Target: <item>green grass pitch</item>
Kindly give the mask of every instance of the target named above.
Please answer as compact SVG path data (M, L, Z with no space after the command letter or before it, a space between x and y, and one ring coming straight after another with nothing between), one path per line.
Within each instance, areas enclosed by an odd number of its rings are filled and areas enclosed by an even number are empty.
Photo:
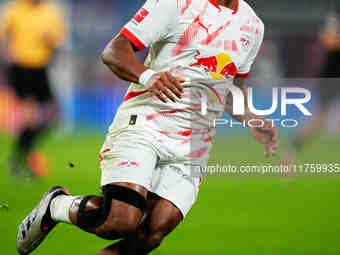
M197 202L182 224L166 239L161 247L152 254L156 255L193 254L263 255L335 255L340 254L340 179L333 178L299 178L295 179L275 178L206 178L201 187L200 194ZM41 196L51 185L62 184L74 195L87 194L98 194L100 173L97 154L104 138L92 135L76 135L78 136L52 138L44 143L40 149L50 158L53 170L47 178L34 183L23 182L10 177L7 171L7 160L11 139L0 136L0 160L1 165L0 178L0 203L8 204L8 210L0 207L0 255L17 254L15 248L16 229L18 224L39 200ZM65 224L60 224L48 237L44 243L32 254L43 255L94 254L110 243ZM212 152L211 162L220 163L255 163L264 162L261 147L249 137L219 137ZM305 162L317 162L340 163L339 152L339 137L332 137L315 141L299 157ZM69 168L70 161L76 166ZM275 162L277 158L270 161Z

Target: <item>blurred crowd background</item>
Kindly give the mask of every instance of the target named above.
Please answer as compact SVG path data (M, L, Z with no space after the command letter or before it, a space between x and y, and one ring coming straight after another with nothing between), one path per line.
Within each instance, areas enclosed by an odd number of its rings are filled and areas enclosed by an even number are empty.
M62 8L67 26L67 39L58 51L50 65L49 71L54 90L61 106L62 118L60 130L70 132L80 128L90 130L103 131L113 119L114 113L122 98L128 84L120 81L113 76L102 64L99 57L104 47L120 29L134 14L144 2L143 0L127 1L117 1L61 0L56 2ZM339 2L335 0L302 0L298 1L288 0L283 1L249 0L249 4L253 6L266 25L265 40L250 80L252 84L267 85L283 78L305 78L318 77L326 56L326 51L320 40L320 31L324 28L328 16L340 6ZM8 89L8 82L6 74L6 60L2 58L0 77L0 133L12 133L19 128L19 114L14 113L16 101ZM8 1L0 1L3 7ZM140 53L142 59L146 53Z

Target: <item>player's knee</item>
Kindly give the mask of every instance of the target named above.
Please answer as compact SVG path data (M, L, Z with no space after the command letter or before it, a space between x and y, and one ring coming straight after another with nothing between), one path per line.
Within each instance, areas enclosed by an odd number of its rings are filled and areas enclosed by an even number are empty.
M106 217L105 213L103 209L103 198L95 196L88 196L83 198L80 202L78 206L77 220L77 224L80 228L85 230L88 231L93 228L99 226L105 222Z
M90 196L83 199L79 206L78 218L77 222L79 227L95 234L106 239L116 239L118 234L120 238L136 233L145 207L145 198L137 192L127 188L114 185L108 185L103 188L104 198L100 199L100 201L96 201L96 197Z
M105 223L109 225L110 231L114 231L119 233L124 236L132 235L136 233L138 229L142 215L146 205L146 201L144 197L138 192L128 188L114 185L108 185L104 187L103 186L104 196L109 198L115 202L112 202L110 210L111 210L110 215Z

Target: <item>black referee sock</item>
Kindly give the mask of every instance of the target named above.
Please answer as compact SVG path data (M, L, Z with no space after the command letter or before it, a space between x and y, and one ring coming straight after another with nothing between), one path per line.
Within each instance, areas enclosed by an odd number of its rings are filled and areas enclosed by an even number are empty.
M24 130L19 133L15 146L14 151L15 149L14 155L14 159L25 166L27 165L27 159L29 155L29 154L33 149L39 136L43 129L41 128L25 128Z
M34 146L36 138L38 134L38 130L29 128L26 128L20 133L18 138L17 145L18 150L22 151L23 152L27 152L31 151Z

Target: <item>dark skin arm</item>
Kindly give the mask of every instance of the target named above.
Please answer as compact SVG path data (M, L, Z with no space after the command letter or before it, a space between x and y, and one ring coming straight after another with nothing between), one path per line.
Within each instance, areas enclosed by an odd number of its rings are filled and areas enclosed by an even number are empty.
M137 49L123 35L119 34L108 44L102 54L102 61L113 73L117 75L120 79L136 83L138 83L141 74L148 69L148 68L139 62L135 52ZM174 76L169 72L161 72L151 78L147 85L147 89L165 103L168 102L167 98L176 103L176 97L181 98L183 92L183 88L181 84L184 80Z
M264 125L263 127L249 127L252 134L256 140L264 146L264 154L267 159L271 153L274 157L278 148L278 139L279 137L278 132L275 126L273 126L272 122L266 119L261 116L258 116L250 112L248 105L246 79L239 79L235 81L235 85L239 86L241 88L245 98L245 115L233 115L233 99L231 93L228 94L227 97L225 110L235 119L241 122L245 121L247 124L249 120L254 120L254 119L263 121Z
M137 50L130 42L130 41L123 36L119 34L107 45L102 54L102 61L113 73L117 75L120 79L133 82L138 83L139 76L148 68L139 62L135 53Z

